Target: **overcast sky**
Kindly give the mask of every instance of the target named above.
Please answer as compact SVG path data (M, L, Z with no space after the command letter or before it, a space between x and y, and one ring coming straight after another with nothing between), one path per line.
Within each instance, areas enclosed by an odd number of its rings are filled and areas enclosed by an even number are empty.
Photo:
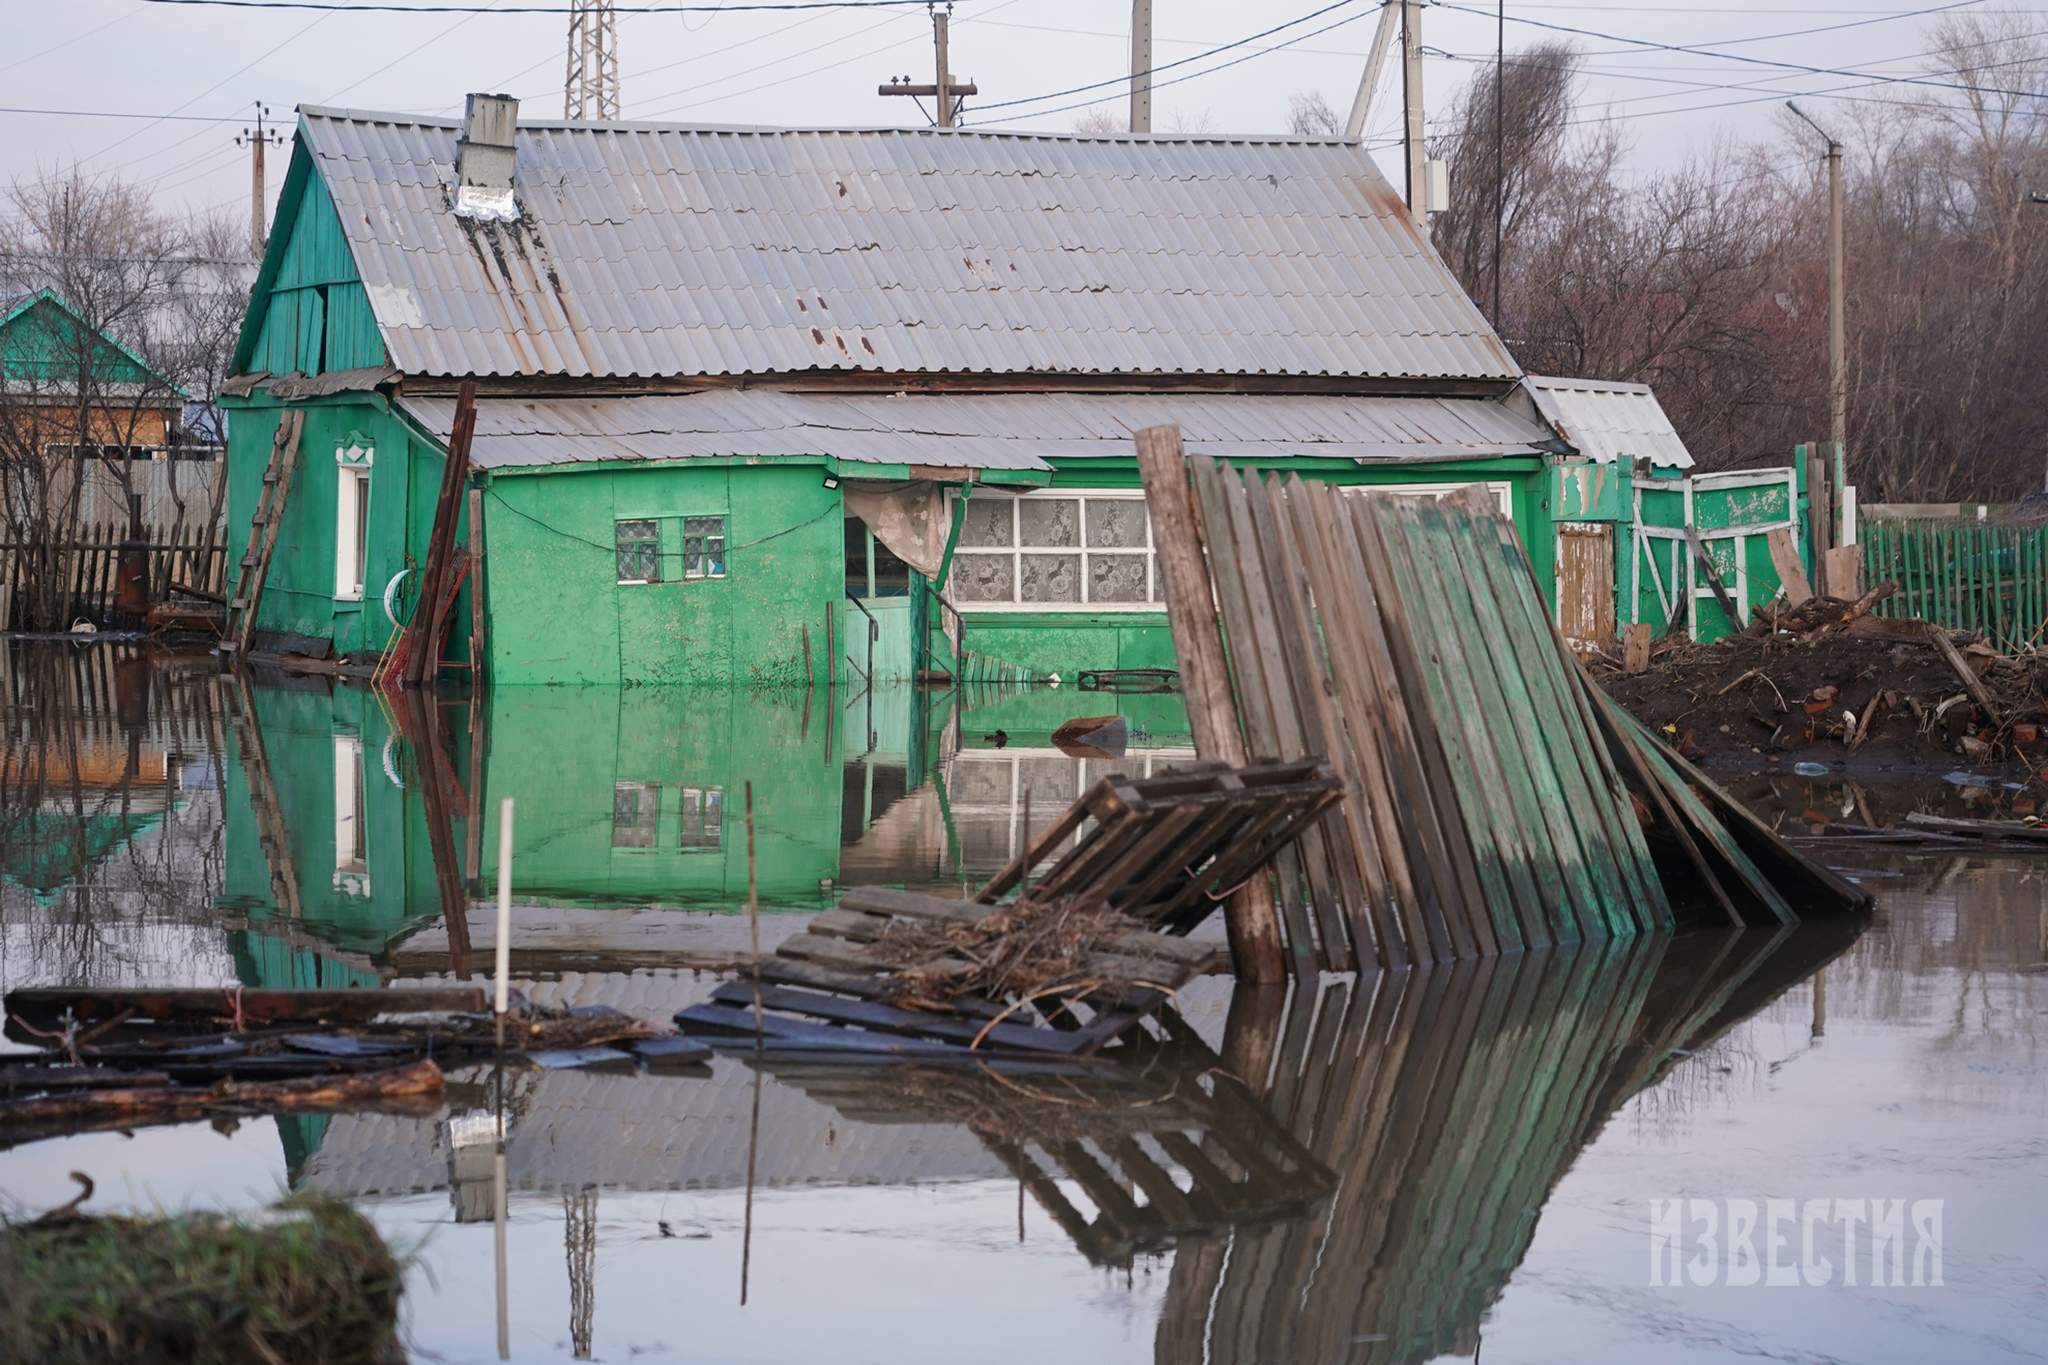
M297 104L452 113L468 90L504 90L522 96L527 117L561 117L566 18L559 14L410 15L200 7L121 0L0 0L0 103L0 178L22 178L73 164L146 182L180 213L247 209L249 155L232 141L259 99L287 129ZM893 75L932 79L931 25L923 7L787 13L622 15L624 113L630 119L790 125L881 125L925 122L909 100L878 97L875 86ZM1747 57L1890 75L1918 72L1935 24L1916 0L1814 0L1786 5L1750 0L1667 3L1587 0L1507 5L1509 49L1554 36L1522 19L1665 43L1718 47ZM1114 79L1129 68L1126 0L959 0L951 29L954 75L980 83L967 122L1063 130L1082 113L1061 107L1104 96L1120 115L1125 97L1110 87L998 109L989 106ZM1842 77L1799 74L1692 53L1657 52L1604 37L1579 36L1587 71L1584 114L1624 114L1638 164L1666 162L1707 148L1716 137L1769 135L1778 96L1849 85ZM1376 20L1376 0L1353 0L1266 39L1160 73L1154 127L1236 132L1284 130L1290 94L1320 91L1340 113L1348 109ZM1322 8L1329 0L1155 0L1156 64L1163 66ZM1469 58L1492 53L1493 17L1433 5L1425 11L1424 46ZM1426 62L1427 105L1437 111L1475 70L1453 55ZM1398 63L1390 62L1368 132L1379 143L1398 133ZM2027 16L2026 31L2048 30L2048 0L1985 0L1967 11ZM225 122L138 120L28 113L21 108L213 117ZM1297 42L1209 74L1186 76L1293 38ZM1381 152L1382 165L1398 180L1397 152ZM1767 35L1839 25L1831 32L1774 38ZM1912 98L1911 87L1893 87L1873 94ZM1816 113L1849 107L1816 99ZM284 160L274 158L273 197Z

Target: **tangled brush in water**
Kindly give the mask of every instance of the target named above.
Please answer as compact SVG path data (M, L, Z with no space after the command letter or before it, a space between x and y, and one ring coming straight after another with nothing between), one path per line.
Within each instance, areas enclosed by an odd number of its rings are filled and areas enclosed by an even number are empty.
M1051 994L1108 998L1156 984L1105 968L1103 956L1116 953L1118 936L1148 931L1144 922L1103 906L1058 898L1041 901L1021 901L998 908L973 921L895 918L876 942L875 958L891 967L883 989L893 1002L904 1007L942 1009L963 997L1030 999Z

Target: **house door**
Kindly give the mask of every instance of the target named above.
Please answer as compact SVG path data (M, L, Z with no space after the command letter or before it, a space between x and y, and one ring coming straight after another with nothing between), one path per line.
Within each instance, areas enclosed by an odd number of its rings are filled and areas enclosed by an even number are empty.
M907 564L881 543L859 517L850 513L845 517L846 596L842 604L842 673L863 683L907 681L914 677L915 665L912 648L912 572Z
M1557 572L1558 620L1561 633L1578 649L1599 649L1612 643L1616 635L1614 538L1612 524L1567 522L1559 524L1557 536Z

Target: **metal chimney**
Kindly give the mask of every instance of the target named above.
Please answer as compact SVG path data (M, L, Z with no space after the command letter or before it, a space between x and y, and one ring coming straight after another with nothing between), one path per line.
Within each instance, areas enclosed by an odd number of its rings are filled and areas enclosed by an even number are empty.
M456 213L468 217L502 220L516 219L519 212L515 195L517 97L472 92L467 97L462 137L458 138Z

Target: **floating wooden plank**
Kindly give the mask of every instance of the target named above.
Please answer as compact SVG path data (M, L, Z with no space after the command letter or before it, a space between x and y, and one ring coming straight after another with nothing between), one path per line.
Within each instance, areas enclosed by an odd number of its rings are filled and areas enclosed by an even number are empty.
M98 988L32 987L7 992L4 1005L9 1018L43 1029L63 1026L67 1018L83 1026L115 1019L185 1024L209 1029L238 1017L249 1024L314 1023L340 1024L363 1023L381 1015L438 1012L481 1013L487 1006L482 987L396 987L372 990L302 990L229 987L221 988Z

